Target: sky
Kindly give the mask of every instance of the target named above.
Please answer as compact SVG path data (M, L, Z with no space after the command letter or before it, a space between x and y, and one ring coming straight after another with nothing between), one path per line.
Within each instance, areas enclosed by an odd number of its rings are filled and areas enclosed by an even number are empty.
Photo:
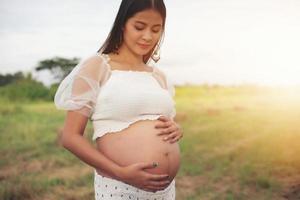
M166 32L161 51L161 60L156 65L165 72L174 84L215 84L232 85L247 84L270 85L300 85L300 0L190 0L186 1L178 0L165 0L167 11ZM0 67L0 74L13 73L20 70L26 72L33 71L40 60L47 59L57 56L69 58L78 57L82 59L96 52L105 40L110 30L119 7L121 0L88 0L84 1L74 0L29 0L25 1L9 0L0 0L0 56L1 60ZM35 75L46 84L51 84L51 79L49 73L35 73Z

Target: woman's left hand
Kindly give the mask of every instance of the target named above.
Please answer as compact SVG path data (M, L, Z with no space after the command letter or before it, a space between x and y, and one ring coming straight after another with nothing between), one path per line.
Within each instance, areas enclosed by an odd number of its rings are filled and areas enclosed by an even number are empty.
M155 125L155 128L158 128L163 129L156 135L165 135L163 138L164 141L168 141L168 139L170 143L172 143L176 142L183 137L183 133L182 133L180 125L176 123L176 122L165 116L161 116L157 119L161 121Z

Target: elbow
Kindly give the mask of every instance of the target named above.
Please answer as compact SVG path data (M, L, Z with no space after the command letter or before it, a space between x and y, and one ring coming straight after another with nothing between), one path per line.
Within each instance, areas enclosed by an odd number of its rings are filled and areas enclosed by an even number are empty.
M75 143L78 143L78 136L82 136L81 135L76 133L65 131L63 131L61 136L60 141L61 146L66 149L71 150Z
M69 150L75 148L73 147L78 145L77 144L79 141L79 136L83 136L84 130L85 127L87 122L87 118L82 115L77 113L78 112L73 112L69 111L68 113L67 111L67 117L66 117L64 126L62 129L59 140L61 146Z
M61 142L61 146L66 149L69 149L69 144L65 141L62 140Z
M60 135L59 141L60 145L64 148L69 149L70 145L70 138L66 132L64 131L62 131Z
M64 143L63 138L64 133L63 129L59 129L58 132L56 142L58 145L59 146L60 146L64 147Z

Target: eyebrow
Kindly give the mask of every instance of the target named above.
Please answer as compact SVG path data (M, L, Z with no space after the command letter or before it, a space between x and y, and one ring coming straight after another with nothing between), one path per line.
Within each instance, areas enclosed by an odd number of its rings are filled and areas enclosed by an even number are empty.
M139 20L135 21L136 23L140 23L144 25L145 25L147 24L142 21L137 21ZM160 24L156 24L153 26L163 26Z

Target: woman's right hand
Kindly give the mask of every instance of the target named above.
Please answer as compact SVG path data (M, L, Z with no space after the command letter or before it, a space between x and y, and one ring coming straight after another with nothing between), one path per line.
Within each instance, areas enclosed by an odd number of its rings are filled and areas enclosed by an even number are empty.
M165 189L170 183L169 179L168 181L169 175L167 174L152 174L148 172L144 171L144 169L149 169L154 168L158 166L153 163L147 163L141 162L143 163L136 163L122 168L120 179L124 182L141 189L152 192L156 192L156 191Z

